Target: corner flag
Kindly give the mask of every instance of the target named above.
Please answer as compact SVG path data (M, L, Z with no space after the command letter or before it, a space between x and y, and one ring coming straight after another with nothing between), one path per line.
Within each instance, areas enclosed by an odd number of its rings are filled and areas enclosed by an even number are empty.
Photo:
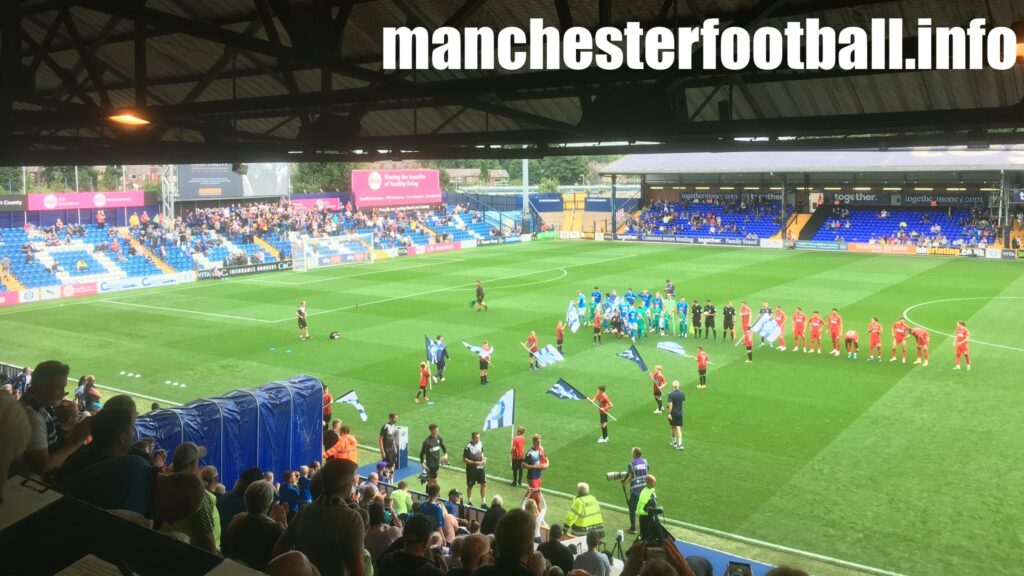
M360 402L356 393L354 390L351 390L338 398L334 403L344 403L349 404L356 408L362 421L366 422L368 419L367 415L363 406Z
M646 372L648 369L646 364L641 357L634 345L625 351L619 354L619 356L635 362L641 371Z
M585 395L563 379L559 378L557 382L549 389L546 392L560 399L577 400L582 400L587 399Z
M502 428L512 426L514 422L514 411L515 389L511 389L504 394L492 408L486 418L482 429L487 430Z

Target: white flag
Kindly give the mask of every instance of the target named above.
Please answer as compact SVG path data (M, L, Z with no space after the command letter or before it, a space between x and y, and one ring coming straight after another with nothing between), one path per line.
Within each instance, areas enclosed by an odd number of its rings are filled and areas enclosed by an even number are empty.
M578 309L574 303L570 301L566 316L566 321L572 333L576 333L580 327L580 321Z
M781 330L769 313L764 315L750 328L754 333L758 334L772 344L781 334Z
M364 422L368 420L367 415L363 406L360 402L355 391L351 390L335 400L335 403L344 403L349 404L356 408L362 421Z
M514 408L515 390L511 389L504 394L492 408L486 418L482 429L486 430L502 428L512 426L514 421Z
M540 367L545 367L557 362L563 361L564 357L553 344L548 344L548 345L540 349L534 355Z
M657 344L657 348L665 351L680 355L685 356L686 354L684 347L680 344L676 342L668 341L662 341Z

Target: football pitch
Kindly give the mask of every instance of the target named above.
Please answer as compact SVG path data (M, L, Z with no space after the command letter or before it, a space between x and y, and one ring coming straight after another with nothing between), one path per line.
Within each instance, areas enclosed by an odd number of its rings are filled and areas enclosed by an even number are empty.
M516 423L542 435L551 464L543 486L568 493L585 480L603 503L623 504L620 486L603 480L606 471L625 469L631 446L641 446L659 480L658 493L668 518L904 574L1015 573L1024 559L1024 435L1021 367L1024 363L1024 264L1001 261L556 241L462 251L311 271L270 274L27 306L0 312L4 362L30 364L53 357L69 362L73 375L95 373L99 384L180 403L303 373L323 378L336 396L355 388L370 417L364 424L347 405L334 407L363 444L372 444L389 410L410 428L410 456L414 458L429 422L438 423L454 462L502 392L517 389ZM593 346L589 327L565 336L565 361L531 373L521 342L535 329L542 345L554 342L555 325L578 290L661 290L667 277L675 281L677 297L713 301L720 313L727 300L781 304L787 312L840 309L845 325L862 333L860 360L822 355L754 349L754 363L744 364L744 349L729 342L701 342L711 357L707 390L696 390L696 363L655 348L659 336L637 346L648 366L663 364L668 380L679 379L686 395L685 452L670 449L667 421L655 414L648 376L618 354L630 345L605 334L603 346ZM888 362L891 323L902 314L931 331L931 364L925 368L906 364ZM434 384L429 404L414 404L419 364L424 358L424 335L444 334L451 355L444 383ZM559 377L591 396L604 383L614 404L609 443L598 444L598 417L593 406L544 394ZM483 433L488 473L507 479L509 429ZM971 329L973 372L953 371L952 334L959 319ZM486 340L495 348L489 386L480 385L476 357L459 343ZM866 326L873 314L882 321L885 363L867 363ZM300 300L308 302L312 341L297 340L294 314ZM468 308L476 278L485 283L489 312ZM692 355L698 342L677 340ZM327 339L333 329L342 332L341 340Z

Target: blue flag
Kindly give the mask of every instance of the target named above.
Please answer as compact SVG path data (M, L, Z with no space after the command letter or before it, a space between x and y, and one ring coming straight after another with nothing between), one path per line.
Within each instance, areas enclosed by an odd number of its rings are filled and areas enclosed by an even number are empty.
M554 363L559 362L564 360L564 358L554 345L549 344L546 346L538 350L534 355L540 367L545 367Z
M618 355L636 363L641 371L647 372L648 368L635 347L635 344L625 351Z
M582 400L586 399L586 396L563 379L560 379L546 392L560 399L577 400Z
M489 358L494 351L493 346L490 351L485 351L481 348L470 344L468 342L462 341L463 345L467 348L479 356Z
M570 299L570 301L566 316L566 322L572 333L576 333L580 326L579 312L575 304Z
M512 426L514 422L514 408L515 390L511 389L504 394L492 408L485 420L483 430L488 430L502 428Z
M770 314L764 314L751 328L752 331L768 341L772 344L781 335L781 329L772 318Z
M443 356L443 353L445 345L441 342L433 341L425 335L425 339L426 357L428 362L436 365Z
M680 344L676 342L668 341L664 341L657 344L657 348L669 352L683 356L687 355L686 354L684 347Z
M362 421L365 422L369 419L363 406L360 402L356 393L354 390L351 390L335 400L335 403L344 403L349 404L356 408Z

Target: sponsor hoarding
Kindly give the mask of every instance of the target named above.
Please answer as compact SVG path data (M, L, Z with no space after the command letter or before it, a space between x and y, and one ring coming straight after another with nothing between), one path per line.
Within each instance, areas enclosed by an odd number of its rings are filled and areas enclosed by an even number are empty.
M985 257L989 259L1002 259L1001 249L996 249L988 248L985 253Z
M739 201L740 197L740 193L730 192L680 192L680 201L704 203L708 202L726 200Z
M10 306L19 304L21 301L20 297L21 293L19 292L0 292L0 307Z
M979 193L947 194L937 194L933 195L925 193L904 193L901 200L903 206L913 207L930 206L933 199L938 207L960 207L985 206L987 200L986 195Z
M529 196L529 202L537 212L561 212L564 208L562 195L557 193L545 193L543 194L537 194Z
M337 211L341 210L341 203L339 198L301 198L293 196L288 202L295 207L300 207L306 210L322 210L325 208L332 211Z
M39 289L29 289L27 290L23 290L20 295L20 301L23 303L28 303L35 302L40 300L39 295Z
M178 272L180 273L154 276L148 276L120 279L101 281L98 285L98 293L104 293L145 288L164 286L195 281L195 274L192 272Z
M97 295L98 291L98 285L94 282L87 282L89 283L84 283L64 285L61 288L61 298L68 298Z
M1003 249L1001 252L1001 257L1004 259L1018 259L1018 251L1010 249Z
M441 242L443 243L430 244L419 246L410 246L408 249L408 255L432 254L436 253L452 251L461 249L462 245L458 242Z
M198 271L196 276L198 280L206 280L254 274L273 271L291 270L293 265L292 260L289 259L276 262L247 265L220 267Z
M759 242L760 247L765 248L776 249L780 249L784 248L784 241L781 239L761 239Z
M580 239L580 232L576 231L560 231L558 236L562 239Z
M505 238L501 237L496 238L489 238L477 240L477 246L485 246L496 245L505 243Z
M0 196L0 212L4 212L23 211L27 209L27 196L23 194L4 194Z
M916 246L912 245L880 244L876 244L855 242L849 242L846 249L851 252L861 253L892 254L915 255L917 254Z
M406 206L418 204L434 204L442 202L442 193L440 187L438 170L433 170L404 169L406 170L352 170L351 175L354 204L359 208L393 206Z
M802 241L798 240L793 243L793 247L797 249L822 250L831 251L844 251L848 248L845 243L828 242L818 241Z
M883 206L890 206L892 199L892 195L888 193L864 192L830 192L825 194L826 202L831 204L838 200L841 205L854 206L872 206L876 205Z
M145 206L145 193L140 191L133 191L125 192L113 191L110 192L28 194L27 210L32 211L76 209L104 209Z
M61 297L61 286L45 286L38 289L39 291L39 296L40 300L52 300L57 299Z
M184 200L219 199L228 199L252 197L285 197L289 194L290 174L290 163L256 163L248 164L245 176L232 171L232 164L191 164L178 166L178 198Z
M545 232L540 232L536 234L536 240L548 240L555 239L559 238L559 232L553 231L543 231Z
M1020 189L1015 189L1011 190L1009 201L1012 204L1024 204L1024 188Z
M756 247L760 247L760 241L755 239L739 238L705 237L679 236L655 235L619 235L617 238L624 241L635 240L650 242L687 244L721 246Z
M974 257L985 257L985 250L980 248L960 247L930 247L925 249L925 253L929 255L955 256Z

